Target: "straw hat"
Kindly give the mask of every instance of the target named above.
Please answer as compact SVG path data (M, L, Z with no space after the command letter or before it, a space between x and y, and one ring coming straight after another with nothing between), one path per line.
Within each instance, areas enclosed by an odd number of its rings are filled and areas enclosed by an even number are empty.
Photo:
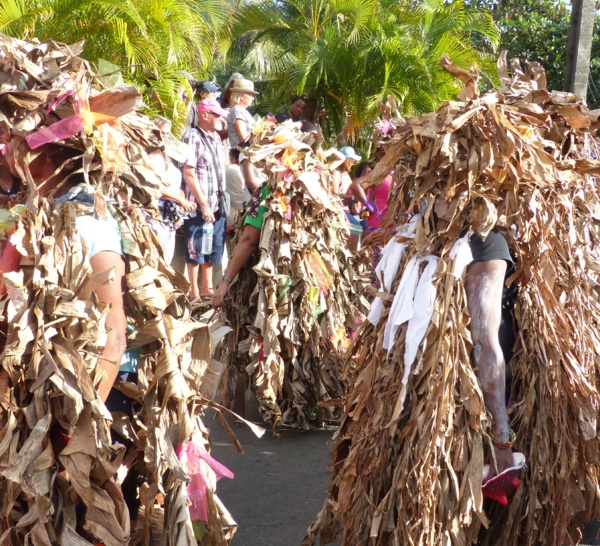
M254 90L254 85L252 81L245 79L235 79L230 89L232 93L236 92L241 93L246 93L255 95L259 93Z

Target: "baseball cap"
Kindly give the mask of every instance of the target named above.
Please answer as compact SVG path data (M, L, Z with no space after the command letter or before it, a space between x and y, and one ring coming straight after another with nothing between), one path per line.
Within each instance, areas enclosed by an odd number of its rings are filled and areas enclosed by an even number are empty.
M361 156L357 155L353 147L349 146L343 146L339 151L347 158L354 159L355 161L359 161L361 160Z
M193 89L197 90L201 92L206 92L215 93L220 91L220 87L217 85L209 81L192 81L191 85Z
M211 112L218 115L223 116L227 116L228 112L221 107L217 100L213 99L206 99L199 102L197 108L197 113L206 112Z

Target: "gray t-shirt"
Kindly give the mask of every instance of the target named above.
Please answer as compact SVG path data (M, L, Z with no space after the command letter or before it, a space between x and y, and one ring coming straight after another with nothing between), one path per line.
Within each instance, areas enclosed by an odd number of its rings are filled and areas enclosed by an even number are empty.
M236 120L241 119L244 123L245 134L251 131L254 124L254 120L248 111L245 108L235 105L230 108L229 113L227 118L229 138L231 148L235 148L240 144L240 140L235 129L234 124Z

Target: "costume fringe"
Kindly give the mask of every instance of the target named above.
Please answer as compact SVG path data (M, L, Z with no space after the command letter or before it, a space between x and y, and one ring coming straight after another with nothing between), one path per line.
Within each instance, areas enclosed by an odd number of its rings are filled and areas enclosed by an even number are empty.
M351 341L351 337L363 319L367 301L358 295L358 281L350 264L351 256L346 248L347 222L336 198L328 193L329 171L321 152L315 154L307 142L313 135L302 135L297 125L290 122L276 126L265 120L254 129L253 144L243 153L267 174L270 191L261 204L266 207L258 252L231 286L226 318L234 332L227 343L230 377L236 381L237 397L243 396L243 389L248 382L247 375L259 402L261 415L275 429L283 424L307 429L312 422L329 422L339 417L339 403L347 388L341 374L344 354ZM231 393L224 392L223 399L232 398Z
M2 197L0 207L13 213L5 227L16 221L16 229L10 240L22 258L19 270L1 275L8 291L0 299L0 429L0 543L15 546L24 544L55 545L102 543L107 546L134 544L228 545L237 527L215 494L216 475L207 434L200 417L211 402L211 333L218 325L193 319L186 295L187 281L163 261L157 240L143 217L156 216L159 181L147 154L165 147L151 120L135 111L144 103L133 87L102 88L101 80L78 55L83 45L67 46L48 41L35 45L0 35L0 52L3 64L0 121L16 135L37 138L74 151L83 168L74 173L70 159L57 169L66 180L79 173L96 188L94 203L57 203L53 195L41 199L27 168L31 161L49 147L45 144L35 150L25 145L17 149L23 155L22 192L12 201ZM111 416L95 390L102 373L96 363L105 345L107 305L99 303L93 290L115 276L112 270L93 274L75 223L77 214L105 215L107 210L119 222L126 262L127 312L136 329L127 346L141 349L137 384L117 381L115 387L134 400L133 420L118 411ZM190 441L204 454L197 474L206 477L206 524L191 521L187 485L195 476L175 452ZM141 472L141 507L133 530L120 487L128 469L134 466ZM56 458L51 441L59 425L73 435L65 448ZM111 429L132 443L130 447L111 441Z
M598 286L599 256L598 146L592 135L599 128L598 118L573 94L546 91L544 72L538 64L512 62L510 79L503 55L498 63L502 87L479 96L476 75L461 72L446 58L442 63L466 84L458 102L450 102L419 118L392 119L386 154L373 173L375 181L394 168L397 191L392 195L380 239L387 239L380 268L383 288L371 309L368 325L357 344L359 361L355 383L347 400L332 456L332 480L325 506L304 541L303 546L332 543L340 533L342 546L536 545L553 546L578 544L581 524L598 517L598 384L600 355ZM519 287L514 314L517 336L511 366L509 420L518 437L514 450L525 453L527 464L521 484L506 508L482 498L481 484L484 461L490 458L489 416L469 357L472 348L465 291L465 274L470 255L465 232L486 236L495 226L503 230L516 261L516 272L506 281ZM415 215L403 226L397 222L407 212Z

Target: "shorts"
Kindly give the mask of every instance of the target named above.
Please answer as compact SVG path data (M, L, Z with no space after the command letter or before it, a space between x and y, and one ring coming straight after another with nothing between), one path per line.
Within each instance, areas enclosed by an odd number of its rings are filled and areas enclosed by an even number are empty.
M122 248L122 239L120 229L117 221L110 215L103 218L94 217L93 215L82 215L76 217L76 224L80 235L83 240L91 258L100 252L109 251L124 255Z
M348 221L350 225L349 224L349 229L351 233L360 234L363 232L363 228L360 221L353 215L349 212L345 211L345 214Z
M510 269L514 262L509 250L507 242L504 236L494 228L488 235L485 241L478 235L473 234L470 239L470 245L473 258L473 262L482 262L496 260L504 260L508 262L508 269Z
M211 254L205 255L201 253L203 227L205 222L199 212L194 218L184 220L184 234L186 245L186 263L195 264L221 264L224 248L226 224L226 218L221 218L217 211L213 227L213 245Z

